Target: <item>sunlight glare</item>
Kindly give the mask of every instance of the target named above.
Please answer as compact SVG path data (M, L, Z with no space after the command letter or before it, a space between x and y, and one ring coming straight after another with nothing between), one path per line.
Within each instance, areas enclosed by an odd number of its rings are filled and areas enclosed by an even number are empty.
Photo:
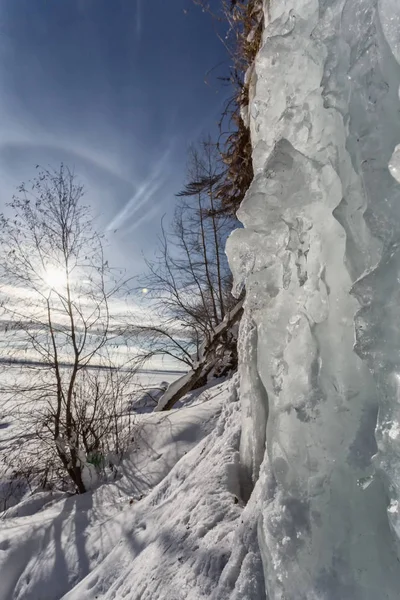
M50 266L46 269L44 277L46 284L50 289L56 289L64 288L67 282L67 278L65 273L62 269L55 267Z

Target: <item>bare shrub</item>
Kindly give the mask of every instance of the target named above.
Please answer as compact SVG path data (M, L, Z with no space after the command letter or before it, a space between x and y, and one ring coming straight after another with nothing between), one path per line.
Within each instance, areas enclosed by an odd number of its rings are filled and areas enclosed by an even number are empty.
M36 485L43 487L60 482L82 494L89 488L90 479L103 464L111 450L118 454L122 448L121 432L125 397L134 372L132 360L113 362L111 346L121 334L120 324L114 322L110 306L111 299L121 296L128 283L122 276L116 276L104 256L102 237L95 231L90 209L81 204L83 189L70 170L62 166L57 170L42 170L30 186L21 185L18 194L8 206L12 217L0 217L0 273L1 325L4 335L0 348L3 373L6 383L2 390L7 402L7 410L17 419L20 437L13 443L4 459L9 471L17 477L24 476Z

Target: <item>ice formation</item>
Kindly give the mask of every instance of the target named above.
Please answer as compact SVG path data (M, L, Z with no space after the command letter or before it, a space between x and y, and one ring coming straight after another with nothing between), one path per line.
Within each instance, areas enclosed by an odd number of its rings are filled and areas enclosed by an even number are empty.
M241 394L243 428L241 442L242 490L244 497L258 496L258 543L262 558L268 600L392 600L400 598L400 574L398 548L400 529L400 190L400 102L400 1L391 0L271 0L264 2L266 27L253 75L249 110L255 178L237 214L245 227L235 232L228 241L227 250L237 289L246 284L245 312L241 326Z

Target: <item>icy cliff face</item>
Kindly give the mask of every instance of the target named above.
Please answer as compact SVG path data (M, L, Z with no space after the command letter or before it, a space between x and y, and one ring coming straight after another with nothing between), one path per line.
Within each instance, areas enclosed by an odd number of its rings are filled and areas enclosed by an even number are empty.
M255 177L238 213L245 229L237 230L228 241L227 249L237 290L245 283L247 300L241 327L241 394L243 421L241 456L244 495L248 497L254 484L259 501L258 543L262 554L267 595L270 600L356 600L399 599L400 579L396 534L400 535L400 227L399 151L394 149L400 141L400 2L393 0L272 0L265 3L266 30L255 67L254 95L251 99L250 116Z

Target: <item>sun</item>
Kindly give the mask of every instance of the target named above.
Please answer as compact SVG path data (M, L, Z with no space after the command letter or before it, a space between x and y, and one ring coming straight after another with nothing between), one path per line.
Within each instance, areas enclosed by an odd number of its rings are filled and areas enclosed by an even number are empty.
M44 275L44 280L47 286L51 289L59 290L65 288L67 281L66 273L62 269L55 267L50 266L46 268Z

